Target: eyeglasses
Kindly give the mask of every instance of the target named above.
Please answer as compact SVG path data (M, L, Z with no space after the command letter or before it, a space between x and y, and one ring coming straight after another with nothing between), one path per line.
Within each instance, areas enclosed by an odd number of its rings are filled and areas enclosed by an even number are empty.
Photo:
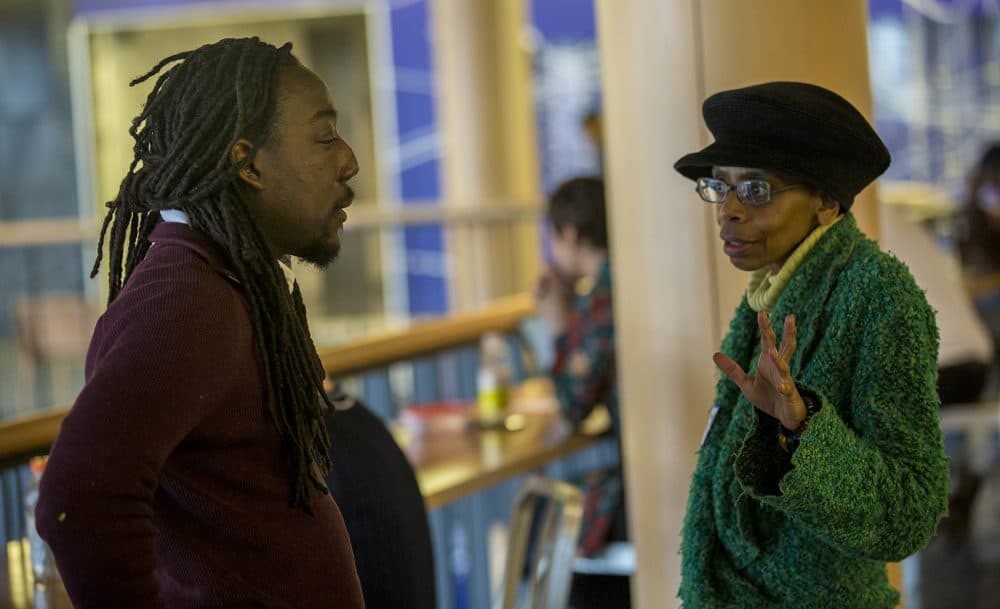
M695 189L702 200L708 203L720 204L724 202L731 191L735 191L738 198L743 204L751 206L758 207L768 204L774 195L789 190L805 186L805 184L795 184L774 189L768 181L761 179L753 179L740 181L735 186L716 178L702 177L697 180Z

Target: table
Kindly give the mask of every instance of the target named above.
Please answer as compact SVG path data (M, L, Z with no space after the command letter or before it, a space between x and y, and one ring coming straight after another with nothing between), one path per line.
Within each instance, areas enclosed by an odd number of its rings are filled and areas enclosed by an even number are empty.
M599 412L578 432L574 432L556 414L524 414L514 419L515 424L523 422L523 428L516 431L501 430L475 430L426 434L417 439L400 442L404 450L414 467L419 485L429 511L430 510L485 489L511 477L536 470L548 463L570 455L595 443L611 427L607 415Z

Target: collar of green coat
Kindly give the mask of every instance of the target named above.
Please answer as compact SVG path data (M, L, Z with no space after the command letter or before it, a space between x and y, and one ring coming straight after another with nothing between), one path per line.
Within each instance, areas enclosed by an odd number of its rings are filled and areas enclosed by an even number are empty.
M845 218L839 215L831 224L816 227L792 252L777 273L766 267L753 272L746 292L747 300L754 311L772 311L789 280L793 276L816 244L821 240L823 235Z
M866 238L858 228L853 214L848 212L841 221L834 224L816 243L791 277L774 306L771 315L777 341L780 345L785 315L794 314L797 328L797 348L791 363L791 372L794 377L801 368L801 361L810 354L822 332L818 325L818 321L844 267L848 264L855 246ZM752 359L759 342L759 336L756 315L744 295L732 321L721 350L748 371L756 370L756 363ZM733 404L740 394L734 384L722 376L717 387L717 402L721 404Z

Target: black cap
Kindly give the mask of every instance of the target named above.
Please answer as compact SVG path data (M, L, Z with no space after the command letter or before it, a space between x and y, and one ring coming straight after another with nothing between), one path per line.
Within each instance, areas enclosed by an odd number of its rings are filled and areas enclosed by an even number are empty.
M703 150L685 155L673 167L691 180L710 175L714 166L751 167L790 175L814 185L825 194L838 201L843 209L849 209L856 195L888 168L891 159L887 148L861 113L845 99L832 91L815 85L797 82L772 82L715 93L703 103L703 117L716 141Z

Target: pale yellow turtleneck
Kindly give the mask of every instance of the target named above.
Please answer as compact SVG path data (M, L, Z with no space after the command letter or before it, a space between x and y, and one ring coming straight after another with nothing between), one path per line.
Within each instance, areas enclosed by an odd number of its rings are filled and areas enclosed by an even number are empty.
M770 312L776 304L789 280L804 260L807 255L824 234L840 221L844 216L840 216L828 225L816 227L795 249L785 261L777 273L772 272L769 268L765 267L752 272L747 290L748 305L755 311L765 311Z

